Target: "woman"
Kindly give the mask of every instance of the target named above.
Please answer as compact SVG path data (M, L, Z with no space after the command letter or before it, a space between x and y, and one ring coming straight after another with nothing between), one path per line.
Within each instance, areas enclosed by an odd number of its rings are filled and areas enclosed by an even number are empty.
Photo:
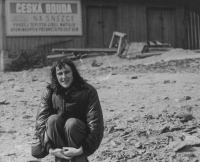
M60 161L85 162L87 161L87 157L94 153L99 146L103 137L104 126L103 125L103 116L102 111L97 92L91 85L85 82L78 72L73 62L66 58L63 58L54 64L51 69L51 83L46 87L46 91L44 92L40 106L37 113L36 122L36 135L41 141L43 150L52 155L54 155L57 162Z

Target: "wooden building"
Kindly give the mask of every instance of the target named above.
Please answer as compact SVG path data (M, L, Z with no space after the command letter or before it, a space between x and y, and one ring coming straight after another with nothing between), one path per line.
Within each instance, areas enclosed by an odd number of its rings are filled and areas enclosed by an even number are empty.
M110 42L113 31L117 31L126 33L130 42L142 42L156 40L166 43L170 43L174 48L197 49L200 47L200 19L197 5L199 0L53 0L0 0L0 50L14 51L31 50L43 51L50 54L52 48L93 47L108 47ZM63 16L75 14L68 26L70 29L59 31L58 26L55 24L62 22L64 27L66 19L61 20L61 18L57 16L59 15ZM42 22L51 24L50 28L56 28L58 29L42 32L43 28L39 33L40 28L48 27ZM58 4L70 4L69 9L62 6L60 12ZM55 14L58 18L50 20L47 17ZM44 6L42 5L46 5L45 13L43 12ZM41 19L43 15L47 18L45 20ZM24 29L26 28L30 28L31 25L33 29ZM37 20L37 15L41 16ZM73 32L69 30L78 30ZM72 29L75 25L77 28ZM38 4L37 7L33 5ZM36 19L38 24L35 23Z

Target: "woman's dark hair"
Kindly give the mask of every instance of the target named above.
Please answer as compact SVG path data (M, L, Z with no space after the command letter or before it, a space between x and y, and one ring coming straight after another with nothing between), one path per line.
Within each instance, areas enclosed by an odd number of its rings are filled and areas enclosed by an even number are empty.
M72 84L79 87L85 83L84 79L81 77L75 65L72 61L65 57L66 58L63 58L54 63L51 68L51 82L50 87L57 92L59 91L63 91L64 89L59 83L57 79L56 71L56 67L62 68L66 65L67 65L71 68L73 77L73 82Z

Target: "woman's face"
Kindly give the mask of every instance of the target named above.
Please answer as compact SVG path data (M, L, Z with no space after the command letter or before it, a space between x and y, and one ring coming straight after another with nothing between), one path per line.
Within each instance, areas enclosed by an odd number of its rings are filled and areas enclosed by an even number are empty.
M71 68L66 64L65 63L64 67L63 67L59 69L58 65L56 68L56 73L57 79L59 83L63 88L67 88L72 84L73 80L73 74Z

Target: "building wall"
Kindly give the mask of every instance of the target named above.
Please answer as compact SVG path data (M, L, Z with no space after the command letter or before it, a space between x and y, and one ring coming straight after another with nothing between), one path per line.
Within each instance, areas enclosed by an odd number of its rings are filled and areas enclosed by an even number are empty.
M155 0L155 2L151 1L151 2L147 1L133 0L82 0L82 16L83 32L83 36L27 36L19 37L15 36L9 37L4 36L4 44L2 44L2 49L5 50L17 51L22 50L38 50L50 53L52 48L56 48L85 47L87 46L86 42L87 42L87 34L86 17L86 6L91 5L117 6L117 25L116 27L117 31L122 32L127 34L129 41L134 42L139 42L147 40L147 30L146 9L147 7L170 8L175 8L176 22L175 26L176 34L176 47L184 47L184 26L183 22L184 16L184 9L182 5L173 1L159 1ZM4 24L2 30L6 30Z
M185 21L184 19L185 29L186 36L185 43L185 47L188 49L199 49L200 47L200 14L198 10L196 12L195 8L187 8L185 12Z
M135 1L137 2L126 3L128 4L122 3L121 5L119 13L119 30L123 32L128 33L129 39L131 41L146 41L147 39L147 25L146 8L171 8L175 9L175 19L176 19L175 23L176 39L176 43L177 41L176 47L183 47L184 45L184 25L183 27L184 11L183 6L179 5L175 3L166 3L168 4L161 2L153 3L143 2Z

